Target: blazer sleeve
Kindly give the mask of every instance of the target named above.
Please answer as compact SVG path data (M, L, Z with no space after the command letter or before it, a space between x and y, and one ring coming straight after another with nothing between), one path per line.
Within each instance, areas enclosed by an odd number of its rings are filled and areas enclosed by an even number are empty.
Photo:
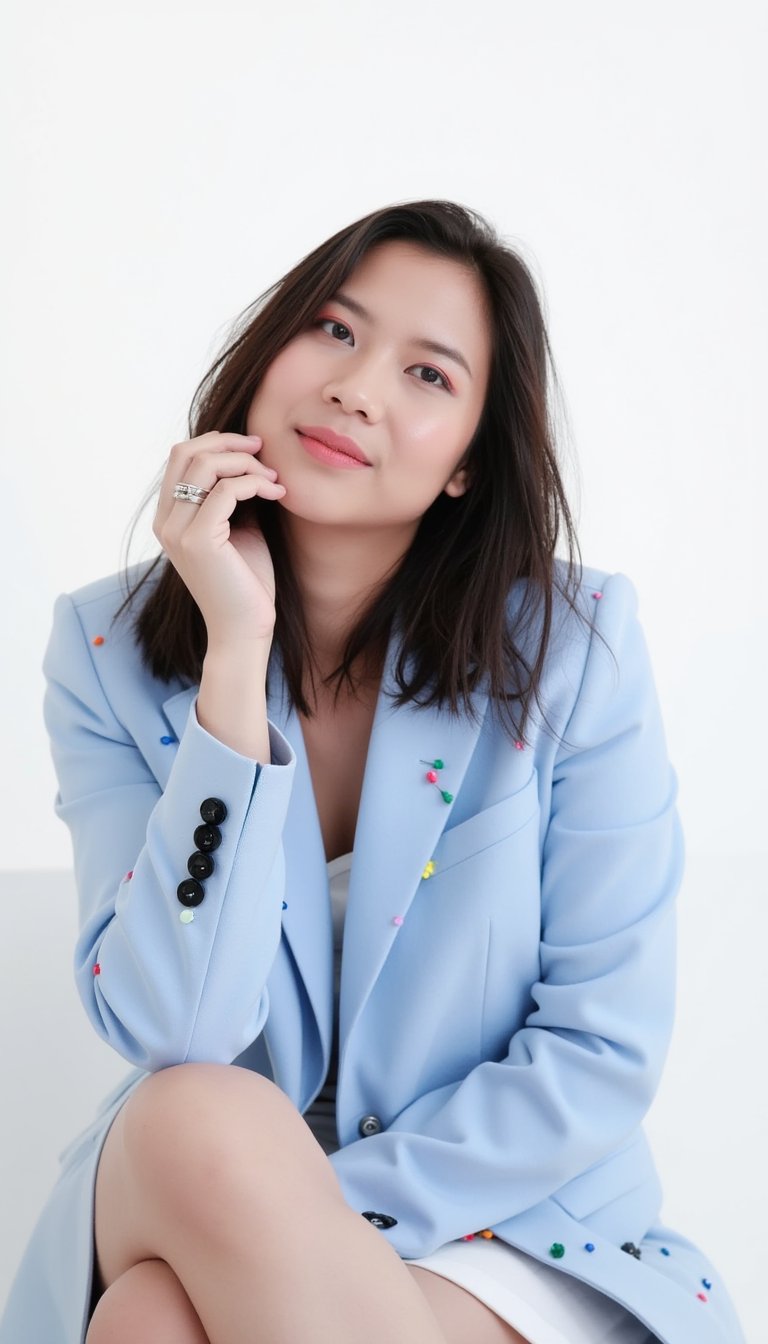
M130 732L117 718L98 676L77 610L67 593L55 602L52 629L42 665L46 681L44 714L58 785L54 809L70 830L80 914L74 961L76 985L87 1014L98 1034L133 1064L150 1071L187 1061L229 1062L262 1031L270 1007L266 981L279 944L284 871L281 835L295 768L295 755L284 737L270 724L271 762L262 765L235 752L200 727L194 700L163 792ZM187 860L196 847L192 834L202 823L200 806L209 797L219 798L227 807L212 873L204 883L205 897L190 923L182 923L177 888L188 877Z
M594 621L616 658L591 634L580 687L553 760L551 806L542 847L540 976L529 991L536 1006L510 1040L506 1056L480 1063L464 1079L423 1095L401 1112L386 1131L352 1142L329 1157L351 1207L386 1211L399 1221L384 1233L402 1257L422 1256L446 1242L501 1222L535 1205L630 1139L654 1097L671 1036L675 998L675 900L683 868L683 841L676 807L677 779L668 761L659 706L632 583L619 573L607 578Z

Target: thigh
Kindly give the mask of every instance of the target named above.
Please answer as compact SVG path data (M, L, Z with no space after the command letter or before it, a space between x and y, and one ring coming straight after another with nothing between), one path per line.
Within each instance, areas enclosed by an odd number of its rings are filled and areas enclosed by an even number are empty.
M146 1260L167 1260L167 1226L169 1222L194 1230L197 1222L208 1227L218 1217L227 1226L229 1203L241 1194L243 1165L246 1161L267 1192L277 1182L303 1177L341 1194L333 1169L300 1113L286 1095L266 1078L238 1066L215 1064L183 1064L166 1068L144 1079L126 1101L110 1127L102 1149L96 1178L94 1228L96 1255L96 1292L101 1292L134 1265Z
M421 1267L406 1265L408 1271L424 1295L443 1332L447 1344L466 1344L469 1339L475 1344L529 1344L528 1340L466 1289L442 1276Z
M146 1260L134 1266L114 1281L100 1299L91 1317L86 1338L86 1344L170 1344L209 1344L208 1338L190 1301L177 1277L165 1262L158 1260Z

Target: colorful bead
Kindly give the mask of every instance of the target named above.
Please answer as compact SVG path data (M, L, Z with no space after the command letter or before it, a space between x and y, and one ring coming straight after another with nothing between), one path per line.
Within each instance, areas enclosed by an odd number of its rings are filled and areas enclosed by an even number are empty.
M555 1242L549 1247L549 1252L552 1257L558 1259L563 1257L565 1253L565 1248L563 1244Z
M404 921L404 917L401 915L397 915L393 918L392 923L397 926L401 926Z
M129 870L125 875L123 881L130 881L134 874L134 870Z
M490 1229L484 1229L478 1234L485 1239L493 1239L495 1235Z
M282 902L282 909L284 910L288 908L288 904L284 899Z
M160 739L161 744L166 745L172 744L177 740L175 737L168 735L163 735Z
M179 915L180 922L187 924L191 923L194 919L194 910L184 908Z
M708 1301L707 1295L702 1292L697 1293L697 1298L705 1302Z
M666 1256L670 1256L670 1252L668 1248L664 1247L660 1248L660 1253Z
M103 636L100 635L93 638L92 643L95 646L99 646L103 645L105 641Z
M598 599L602 598L603 594L601 591L596 591L592 593L593 600L594 599Z
M433 783L437 783L438 777L436 770L431 770L426 773L426 778L428 782Z
M461 1239L464 1241L472 1241L475 1237L475 1233L464 1235Z
M709 1290L712 1288L712 1282L706 1278L702 1278L701 1282L706 1289Z
M436 866L435 861L431 859L426 864L421 876L424 881L433 875Z
M442 759L438 758L433 761L421 760L421 763L427 764L431 766L436 770L440 770L444 768L444 763Z
M517 750L523 750L525 745L522 740L518 740L514 743Z
M584 1249L589 1252L594 1252L595 1248L594 1244L590 1242L585 1244Z
M452 802L455 796L446 791L441 791L441 795L445 803L448 804Z
M93 967L93 975L98 976L101 970L100 966L97 962Z

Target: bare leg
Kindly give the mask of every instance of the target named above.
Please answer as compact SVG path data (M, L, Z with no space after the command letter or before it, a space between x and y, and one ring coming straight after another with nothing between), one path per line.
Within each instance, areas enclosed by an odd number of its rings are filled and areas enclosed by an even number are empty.
M97 1180L95 1230L98 1266L105 1289L143 1261L165 1260L179 1280L211 1344L312 1340L314 1344L357 1344L362 1329L369 1344L444 1344L446 1339L424 1293L380 1231L347 1206L332 1167L297 1110L279 1089L258 1075L234 1066L190 1064L164 1070L144 1080L119 1113L104 1144Z
M87 1333L86 1344L203 1344L209 1344L201 1323L178 1278L164 1261L154 1259L141 1262L116 1279L97 1304Z

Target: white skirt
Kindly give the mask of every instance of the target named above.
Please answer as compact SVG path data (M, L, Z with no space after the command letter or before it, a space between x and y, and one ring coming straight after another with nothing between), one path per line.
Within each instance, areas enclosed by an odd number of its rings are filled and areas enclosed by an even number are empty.
M518 1331L531 1344L658 1344L657 1337L634 1315L614 1299L587 1284L540 1261L497 1238L489 1239L477 1236L471 1241L459 1240L445 1244L424 1258L404 1259L404 1263L427 1269L462 1286ZM335 1105L329 1088L324 1091L304 1117L327 1156L338 1150L335 1121Z

